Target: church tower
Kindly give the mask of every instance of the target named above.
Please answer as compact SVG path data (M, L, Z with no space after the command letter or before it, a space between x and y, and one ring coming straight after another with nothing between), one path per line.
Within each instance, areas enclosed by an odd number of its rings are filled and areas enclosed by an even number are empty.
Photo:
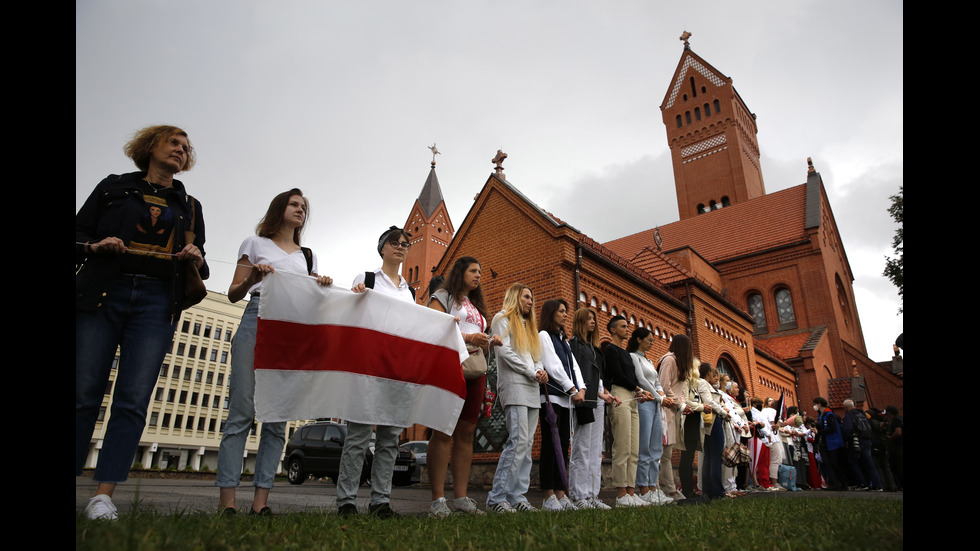
M724 75L692 51L688 42L690 34L686 32L680 37L684 42L684 49L661 107L672 159L679 215L682 220L765 195L765 190L760 164L756 119L732 85L732 79Z
M447 210L435 170L435 155L440 154L432 144L433 157L429 174L403 228L412 235L411 247L406 256L403 266L403 277L416 292L417 302L427 305L429 292L428 287L432 272L441 259L454 235L454 229Z

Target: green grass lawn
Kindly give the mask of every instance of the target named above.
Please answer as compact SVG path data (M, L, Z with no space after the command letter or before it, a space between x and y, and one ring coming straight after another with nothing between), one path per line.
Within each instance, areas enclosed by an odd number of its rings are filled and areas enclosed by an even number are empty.
M826 499L739 499L716 502L707 506L681 506L558 513L530 513L509 515L455 516L443 520L409 517L384 521L363 515L345 520L332 513L299 513L270 518L140 512L124 515L117 522L89 521L82 515L76 515L76 549L188 550L307 549L353 550L366 549L424 549L428 550L503 549L510 551L549 549L573 550L680 549L794 549L901 549L903 545L903 502L898 500Z

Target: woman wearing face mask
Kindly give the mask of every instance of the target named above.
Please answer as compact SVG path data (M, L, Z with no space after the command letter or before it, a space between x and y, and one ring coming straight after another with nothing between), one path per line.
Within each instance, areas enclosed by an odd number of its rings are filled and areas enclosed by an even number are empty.
M844 448L844 443L839 422L835 414L828 407L828 401L824 398L819 396L813 399L814 410L818 415L817 423L818 441L825 471L825 477L829 485L828 490L846 490L847 486L841 477L843 473L841 453Z

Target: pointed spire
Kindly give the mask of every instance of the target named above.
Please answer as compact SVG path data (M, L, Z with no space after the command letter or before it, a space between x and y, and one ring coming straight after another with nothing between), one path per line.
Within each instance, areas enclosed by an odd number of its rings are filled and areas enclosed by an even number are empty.
M424 212L426 217L430 217L436 209L444 200L435 170L434 161L432 166L430 172L419 196L418 200Z

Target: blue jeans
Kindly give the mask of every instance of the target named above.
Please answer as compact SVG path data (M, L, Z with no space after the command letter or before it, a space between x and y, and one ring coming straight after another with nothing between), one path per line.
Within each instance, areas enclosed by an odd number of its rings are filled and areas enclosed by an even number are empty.
M659 402L651 401L638 404L639 420L639 447L637 467L636 486L656 487L658 483L660 467L660 462L663 452L663 429Z
M540 409L515 405L504 407L505 423L508 433L508 438L500 456L492 487L487 499L488 506L504 502L514 505L522 501L527 501L525 495L529 489L530 482L532 439L538 423Z
M403 428L399 427L379 425L375 427L371 425L350 422L342 453L337 482L337 501L338 507L348 504L355 504L366 452L368 448L373 428L376 435L375 449L371 471L371 495L370 506L389 502L392 484L393 471L398 452L398 440Z
M229 412L219 449L216 486L223 488L233 488L238 486L242 470L245 447L255 415L254 400L255 377L254 370L254 353L256 338L259 297L252 297L243 314L241 322L232 341L231 372L229 382ZM284 446L285 423L262 423L260 443L256 458L253 486L271 490Z
M118 483L127 479L146 421L146 411L165 356L171 346L176 324L171 318L171 282L140 276L117 276L109 288L99 309L95 311L76 311L76 476L81 474L88 452L98 413L103 400L117 346L120 352L109 417L105 430L94 478L97 482Z

